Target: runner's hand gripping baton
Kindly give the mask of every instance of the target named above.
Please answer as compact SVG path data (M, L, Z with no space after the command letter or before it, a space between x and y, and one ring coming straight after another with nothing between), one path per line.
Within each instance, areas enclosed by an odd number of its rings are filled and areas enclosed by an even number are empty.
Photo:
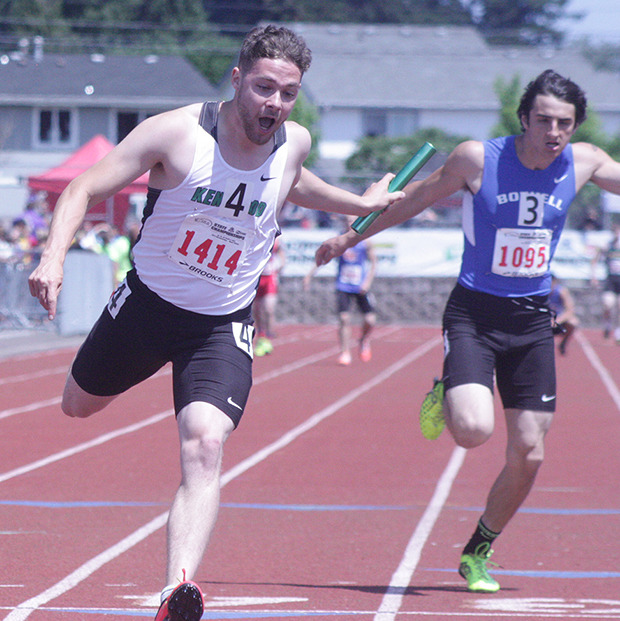
M410 160L405 165L390 182L388 189L391 192L399 191L406 186L411 179L429 160L434 155L436 151L435 147L427 141ZM363 234L366 230L385 209L371 213L366 216L361 216L356 219L351 227L357 234Z

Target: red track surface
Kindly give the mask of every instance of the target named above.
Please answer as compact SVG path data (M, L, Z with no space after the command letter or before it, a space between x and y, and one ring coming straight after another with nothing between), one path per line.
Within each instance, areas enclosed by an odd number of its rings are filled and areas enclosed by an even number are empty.
M447 432L435 442L424 441L417 427L417 410L440 367L442 354L438 327L378 327L370 363L355 362L348 368L336 366L336 328L323 326L282 326L273 355L254 361L255 385L242 424L228 442L224 464L222 507L214 536L197 579L207 596L206 619L327 618L342 620L430 618L575 619L620 619L620 349L597 332L582 330L566 357L558 358L559 410L547 442L547 458L529 499L495 545L501 591L491 596L468 593L456 572L460 550L473 530L491 483L503 464L504 434L501 414L494 437L483 447L467 453L456 448ZM179 479L176 427L172 413L169 369L118 399L107 410L85 421L63 418L58 404L67 368L75 350L67 349L0 360L0 429L3 439L0 457L1 564L0 609L9 621L37 621L153 618L164 569L165 515Z

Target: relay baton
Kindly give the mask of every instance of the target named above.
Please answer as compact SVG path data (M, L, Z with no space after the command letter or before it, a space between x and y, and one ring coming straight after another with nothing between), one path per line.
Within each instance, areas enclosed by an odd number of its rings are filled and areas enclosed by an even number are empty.
M391 192L399 191L406 186L411 179L429 160L436 153L436 148L428 142L427 141L394 177L389 184L388 189ZM361 216L356 219L351 227L357 234L363 234L366 230L385 209L371 213L366 216Z

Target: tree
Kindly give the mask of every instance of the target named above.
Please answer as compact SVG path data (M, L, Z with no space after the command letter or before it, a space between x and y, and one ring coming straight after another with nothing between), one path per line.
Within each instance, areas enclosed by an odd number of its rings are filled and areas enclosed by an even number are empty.
M499 122L491 129L491 137L495 137L507 135L515 135L521 132L520 122L517 115L522 89L519 75L514 75L510 82L501 77L496 80L494 84L494 88L501 105Z
M201 0L109 0L105 2L98 0L0 0L0 25L4 45L17 48L21 39L40 35L44 37L46 51L59 53L168 54L184 56L215 85L221 80L238 52L239 40L219 34L219 29L209 22Z
M566 13L569 0L466 0L466 5L469 10L473 20L490 43L519 45L528 44L559 44L563 38L563 34L554 27L560 18L577 16Z
M462 6L460 0L392 0L388 2L384 0L331 0L328 4L310 0L204 0L204 5L212 21L221 24L241 24L254 25L260 21L358 23L370 23L465 24L472 23L468 13Z
M304 166L311 167L316 163L319 158L318 145L320 138L318 127L319 115L317 108L310 102L303 92L300 91L295 105L289 117L290 120L296 122L306 128L310 133L312 140L312 146L309 154L305 161Z
M592 64L598 70L605 70L620 73L620 45L611 43L602 43L594 46L590 42L586 42L583 46L583 54Z
M375 179L389 171L396 173L427 141L434 145L439 154L447 154L459 143L468 139L468 137L449 134L440 129L430 128L421 130L410 136L393 138L384 136L368 137L361 139L355 152L347 159L345 164L346 170L352 173L345 181L362 190L368 185L367 178Z

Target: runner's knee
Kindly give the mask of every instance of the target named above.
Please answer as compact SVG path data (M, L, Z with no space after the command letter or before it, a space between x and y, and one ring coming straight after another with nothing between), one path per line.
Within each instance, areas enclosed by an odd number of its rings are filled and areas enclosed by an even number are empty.
M447 391L444 405L447 422L450 430L456 443L463 448L474 448L483 444L491 437L494 429L494 421L493 398L491 393L485 386L474 384L456 386Z
M69 375L63 394L61 404L61 408L64 414L71 417L78 418L86 418L106 407L115 397L108 397L92 395L80 388L71 375Z
M189 474L197 474L201 477L206 476L210 477L215 476L219 473L224 443L233 427L232 421L222 412L213 406L202 404L193 403L180 411L178 417L181 442L181 457L184 473Z

